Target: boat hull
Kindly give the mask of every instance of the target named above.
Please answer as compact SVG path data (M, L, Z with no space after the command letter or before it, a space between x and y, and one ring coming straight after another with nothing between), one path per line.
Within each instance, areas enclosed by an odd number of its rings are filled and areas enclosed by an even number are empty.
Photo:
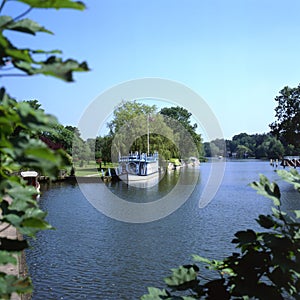
M155 172L157 173L150 174L146 176L137 175L133 174L129 174L127 173L118 175L120 180L129 185L134 186L140 188L148 188L158 184L159 180L159 172Z

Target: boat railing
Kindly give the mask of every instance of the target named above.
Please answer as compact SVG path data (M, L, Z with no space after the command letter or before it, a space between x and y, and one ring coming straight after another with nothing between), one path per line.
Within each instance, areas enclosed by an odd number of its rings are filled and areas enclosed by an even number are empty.
M138 161L142 161L149 162L158 160L158 154L156 153L152 155L143 154L137 155L120 156L119 161L120 162L125 162Z
M284 159L289 160L299 160L300 158L300 156L284 156Z

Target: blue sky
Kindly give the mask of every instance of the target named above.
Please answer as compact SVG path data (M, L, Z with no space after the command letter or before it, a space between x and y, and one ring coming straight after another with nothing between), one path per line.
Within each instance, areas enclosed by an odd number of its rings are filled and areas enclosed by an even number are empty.
M48 50L55 49L63 50L64 58L72 57L80 61L87 60L92 72L75 74L76 83L67 83L48 77L40 76L28 78L1 78L2 83L11 95L20 100L38 99L47 112L56 115L62 124L76 126L85 109L91 101L105 90L125 81L148 77L162 78L176 81L185 85L200 95L208 104L218 119L226 139L241 132L254 133L261 133L269 131L268 125L274 121L275 96L286 85L294 87L300 83L300 37L299 1L217 0L188 0L184 1L158 0L145 1L137 0L112 0L106 1L86 0L87 9L83 12L67 10L34 10L28 16L56 33L52 36L41 32L36 37L11 32L9 36L14 45ZM16 15L24 10L25 6L9 2L3 14Z

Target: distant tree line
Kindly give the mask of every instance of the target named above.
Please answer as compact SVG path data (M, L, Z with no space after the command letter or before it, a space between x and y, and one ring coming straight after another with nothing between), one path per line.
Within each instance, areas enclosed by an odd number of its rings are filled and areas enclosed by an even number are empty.
M285 155L296 155L295 148L293 145L284 146L281 141L277 139L269 133L265 134L254 134L250 135L246 133L241 133L236 135L230 140L226 140L218 139L214 140L209 143L204 143L205 155L209 157L218 156L223 156L235 158L265 158L274 159L283 157Z
M293 88L285 87L279 92L279 96L275 97L275 101L277 102L277 106L275 109L275 121L269 125L270 129L271 129L269 133L259 134L254 134L250 135L246 133L241 133L236 135L230 140L216 139L210 142L204 143L205 156L209 157L218 156L223 156L241 158L247 158L251 157L258 158L265 158L274 159L286 156L300 155L300 86Z

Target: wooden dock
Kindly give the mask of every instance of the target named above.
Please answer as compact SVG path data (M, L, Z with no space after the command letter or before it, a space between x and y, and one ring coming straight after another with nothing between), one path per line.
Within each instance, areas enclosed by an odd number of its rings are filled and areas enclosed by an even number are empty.
M300 157L298 156L294 157L284 157L282 160L280 165L284 167L283 168L287 167L291 167L295 168L300 167Z

